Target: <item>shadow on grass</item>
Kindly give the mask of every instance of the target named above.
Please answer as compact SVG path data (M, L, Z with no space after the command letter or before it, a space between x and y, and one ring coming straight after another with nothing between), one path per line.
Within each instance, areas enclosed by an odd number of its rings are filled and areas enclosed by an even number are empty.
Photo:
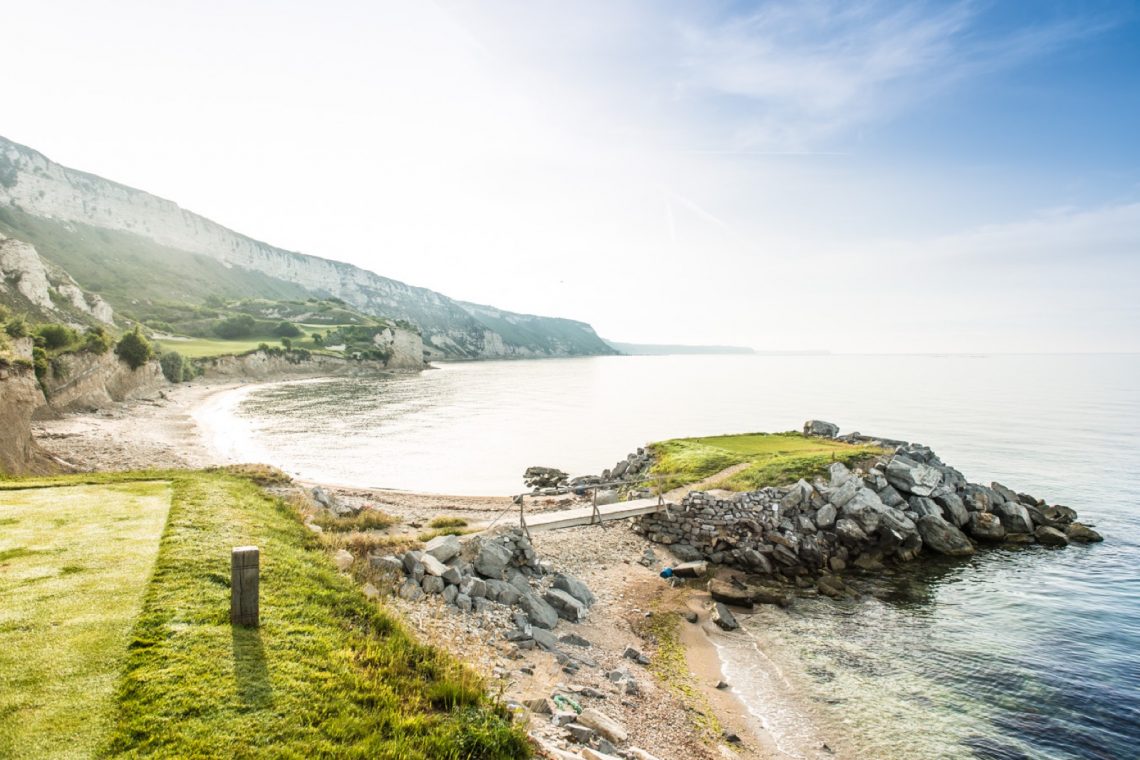
M231 627L234 668L238 699L245 707L256 708L268 707L272 701L272 688L270 684L263 646L259 629L233 625Z

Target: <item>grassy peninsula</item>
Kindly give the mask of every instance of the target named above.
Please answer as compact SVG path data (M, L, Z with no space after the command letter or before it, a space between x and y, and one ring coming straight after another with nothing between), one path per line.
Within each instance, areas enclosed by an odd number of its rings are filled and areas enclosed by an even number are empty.
M868 445L856 445L830 439L806 436L797 432L781 433L757 433L673 439L651 444L649 448L655 463L650 473L664 477L663 488L667 490L693 484L739 465L736 471L712 483L710 487L738 491L748 491L770 486L778 486L823 474L831 463L837 461L848 465L883 453L882 449Z
M222 472L170 471L14 480L0 482L0 518L6 527L0 538L0 597L6 600L0 643L6 677L0 684L0 756L13 757L140 755L187 758L216 756L269 757L517 758L529 756L524 734L486 694L485 684L459 661L435 648L418 643L393 616L365 598L349 578L336 572L317 538L303 526L294 509L245 478ZM257 544L262 551L261 628L245 629L229 625L229 549L242 544ZM49 648L36 633L41 628L53 637Z

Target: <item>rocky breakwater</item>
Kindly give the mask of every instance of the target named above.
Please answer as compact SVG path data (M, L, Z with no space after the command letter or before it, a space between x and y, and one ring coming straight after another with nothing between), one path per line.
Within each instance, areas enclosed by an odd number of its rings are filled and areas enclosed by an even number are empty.
M529 467L524 474L524 482L534 495L550 496L571 493L582 495L589 489L598 489L598 503L611 503L618 500L620 492L644 482L653 463L651 455L643 448L639 448L609 469L603 470L600 475L583 475L571 477L564 471L547 467Z
M1095 530L1077 521L1077 513L1067 506L1053 505L995 482L988 486L968 482L961 472L943 462L929 447L898 441L894 453L880 457L864 470L852 470L840 463L831 464L828 477L721 498L693 491L676 507L639 518L633 529L654 542L665 544L682 560L705 559L760 575L803 583L814 578L820 591L836 597L846 591L837 574L849 568L871 571L931 555L968 556L980 546L1035 543L1055 547L1103 540ZM813 421L804 430L838 438L837 426ZM757 601L787 602L783 594L764 599L765 590L748 588L743 596ZM743 598L738 587L734 600ZM859 436L860 440L887 440ZM720 596L730 596L722 586Z

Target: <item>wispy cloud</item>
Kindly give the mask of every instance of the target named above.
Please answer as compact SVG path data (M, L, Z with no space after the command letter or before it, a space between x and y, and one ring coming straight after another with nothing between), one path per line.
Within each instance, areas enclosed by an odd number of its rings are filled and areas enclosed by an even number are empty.
M934 96L953 84L1041 56L1077 38L1103 30L1105 22L1063 20L1000 32L988 32L980 27L981 8L971 1L936 7L920 4L896 4L867 0L862 2L774 3L716 22L682 24L683 73L680 91L690 98L726 98L738 116L732 138L734 148L757 148L778 151L808 151L856 126L893 116L917 99Z

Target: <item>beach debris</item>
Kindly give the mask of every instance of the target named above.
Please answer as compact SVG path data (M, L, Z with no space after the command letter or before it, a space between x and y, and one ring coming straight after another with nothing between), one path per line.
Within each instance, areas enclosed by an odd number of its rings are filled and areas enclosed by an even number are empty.
M563 694L554 694L551 699L555 705L561 710L572 710L575 715L582 713L582 707L577 701Z
M673 575L680 578L696 578L705 575L708 570L708 562L703 561L694 561L682 563L673 567Z
M730 631L739 628L739 625L731 612L723 603L717 602L714 606L711 618L713 622L725 631Z

